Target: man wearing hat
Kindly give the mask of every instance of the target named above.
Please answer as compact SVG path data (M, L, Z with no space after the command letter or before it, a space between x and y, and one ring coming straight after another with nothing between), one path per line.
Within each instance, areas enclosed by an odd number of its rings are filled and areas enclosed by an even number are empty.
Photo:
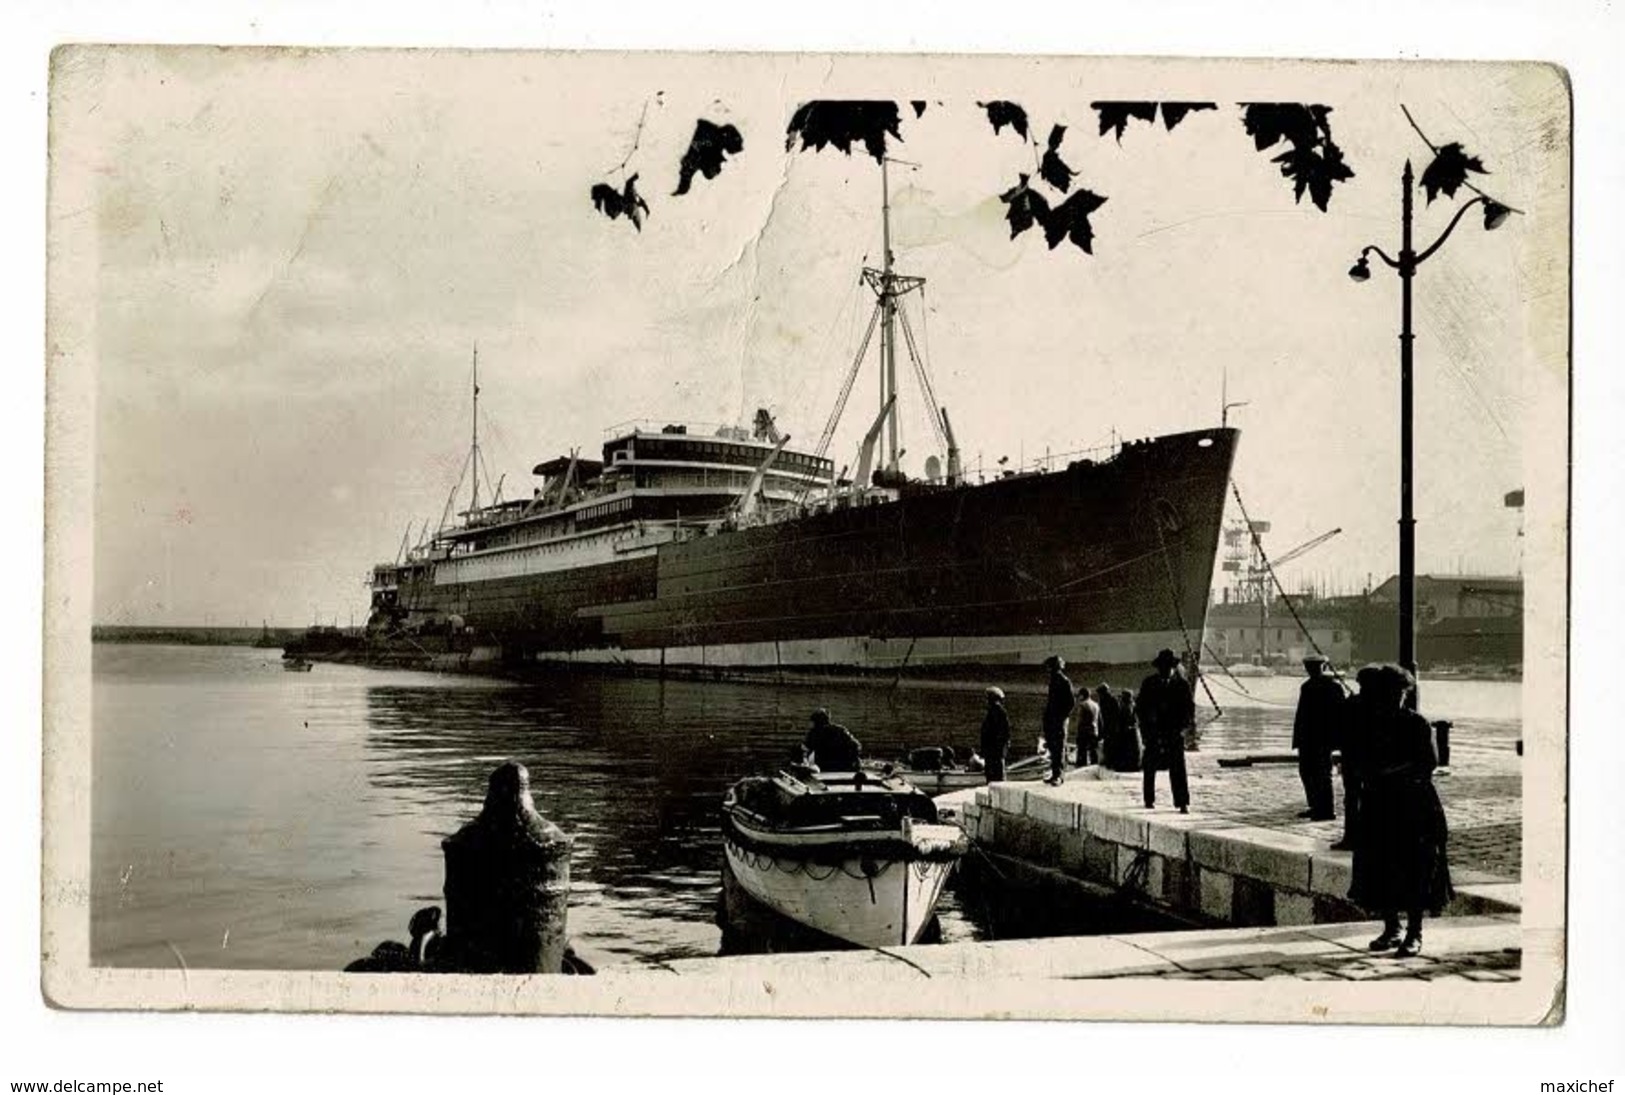
M1325 657L1312 653L1302 660L1308 678L1302 683L1294 721L1292 747L1298 752L1300 777L1305 792L1307 809L1298 816L1318 821L1331 820L1335 817L1332 783L1332 751L1340 730L1346 698L1342 685L1325 671L1329 663Z
M987 708L980 732L979 748L984 761L988 784L1004 780L1011 732L1008 715L1004 706L1005 696L1003 690L997 687L989 687L986 691Z
M810 729L804 742L804 748L811 756L811 760L822 772L851 772L859 769L861 762L862 745L846 727L832 722L827 708L818 708L812 712Z
M1144 801L1146 809L1154 809L1156 773L1161 767L1168 770L1175 805L1181 813L1187 813L1190 798L1184 754L1185 732L1194 726L1194 703L1190 684L1178 669L1179 659L1171 650L1166 648L1158 652L1152 664L1156 671L1144 679L1135 702L1144 748L1142 765Z
M1050 754L1051 774L1046 782L1055 786L1063 781L1066 745L1067 720L1076 702L1071 682L1064 673L1065 661L1059 654L1047 658L1044 664L1049 672L1049 687L1042 719L1042 734L1045 747Z

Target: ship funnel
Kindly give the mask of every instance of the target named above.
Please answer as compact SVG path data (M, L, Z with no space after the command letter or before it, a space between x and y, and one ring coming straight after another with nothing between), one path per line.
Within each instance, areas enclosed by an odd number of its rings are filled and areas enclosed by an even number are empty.
M929 455L925 462L925 475L928 482L934 484L940 481L942 473L941 462L936 455Z

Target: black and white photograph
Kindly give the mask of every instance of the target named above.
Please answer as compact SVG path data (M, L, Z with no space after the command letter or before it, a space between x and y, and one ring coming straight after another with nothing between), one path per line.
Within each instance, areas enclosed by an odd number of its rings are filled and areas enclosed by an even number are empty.
M760 1017L1188 1020L1534 1026L1562 1023L1566 969L1572 85L1555 61L1306 60L62 44L50 57L42 992L56 1008Z

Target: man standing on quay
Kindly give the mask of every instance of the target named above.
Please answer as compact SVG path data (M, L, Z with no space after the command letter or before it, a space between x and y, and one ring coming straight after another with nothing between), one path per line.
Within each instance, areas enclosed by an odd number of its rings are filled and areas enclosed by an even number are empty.
M1064 675L1065 661L1060 655L1050 655L1043 664L1049 671L1049 688L1042 719L1042 734L1045 747L1050 756L1051 774L1045 781L1051 785L1059 785L1063 780L1062 772L1065 762L1067 719L1076 703L1071 681Z
M1324 672L1329 660L1319 655L1309 655L1302 660L1308 677L1301 686L1294 722L1292 746L1298 753L1300 778L1304 788L1307 808L1298 816L1317 821L1331 820L1335 817L1332 784L1332 751L1340 730L1346 696L1340 683Z
M1162 649L1152 662L1156 671L1143 680L1135 703L1143 744L1143 786L1145 808L1152 809L1155 805L1156 772L1163 767L1169 771L1174 803L1181 813L1187 813L1190 799L1184 753L1186 732L1194 726L1194 703L1190 684L1178 669L1179 660L1170 649Z
M1099 763L1103 736L1103 731L1100 705L1095 700L1086 686L1079 691L1077 701L1077 747L1076 763L1079 768L1094 766Z
M995 686L986 689L987 710L980 730L980 751L984 760L986 777L989 784L1004 780L1011 732L1008 716L1004 706L1005 696L1003 690Z

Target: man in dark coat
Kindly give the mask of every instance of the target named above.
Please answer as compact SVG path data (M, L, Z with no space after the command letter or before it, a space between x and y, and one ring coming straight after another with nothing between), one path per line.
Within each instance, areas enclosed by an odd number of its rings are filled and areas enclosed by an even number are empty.
M1117 699L1109 685L1102 683L1095 690L1093 695L1099 709L1100 763L1111 770L1123 770L1122 766L1121 715Z
M1123 767L1117 770L1124 771L1138 771L1141 767L1142 747L1134 701L1134 693L1127 688L1118 693L1118 717L1121 730Z
M1004 780L1011 734L1008 715L1004 706L1005 694L999 687L991 687L986 690L987 708L980 732L979 748L984 761L988 784Z
M1362 668L1356 675L1357 692L1344 701L1334 743L1338 753L1338 765L1344 790L1344 831L1342 837L1330 846L1332 850L1352 851L1356 844L1361 820L1363 792L1363 756L1368 718L1365 712L1377 690L1376 683L1381 671L1379 666L1372 665Z
M846 727L832 722L826 708L818 708L812 713L810 729L803 744L813 763L823 772L854 772L860 768L862 745Z
M1341 684L1326 672L1327 659L1318 655L1311 655L1302 659L1308 678L1302 683L1294 721L1292 747L1298 752L1300 778L1305 791L1307 808L1300 816L1319 821L1335 818L1331 775L1334 740L1339 734L1343 707L1346 697Z
M1405 706L1406 693L1415 685L1409 673L1397 666L1383 666L1368 686L1362 683L1360 711L1365 735L1362 816L1354 850L1350 901L1383 917L1383 932L1368 945L1372 951L1393 950L1398 958L1420 954L1424 912L1440 913L1453 895L1446 853L1448 834L1446 816L1431 777L1437 762L1431 726L1423 716ZM1399 934L1401 911L1407 915L1403 941Z
M1067 725L1067 720L1076 702L1071 682L1064 673L1065 663L1061 655L1051 655L1044 664L1049 673L1049 686L1042 718L1042 737L1051 761L1051 774L1045 782L1056 786L1063 781Z
M1142 767L1144 802L1147 809L1154 809L1156 773L1159 768L1168 768L1175 805L1181 813L1188 813L1189 797L1188 781L1184 755L1186 733L1194 727L1194 702L1190 685L1178 668L1179 660L1170 649L1162 649L1152 663L1156 671L1143 680L1135 704L1144 746Z

